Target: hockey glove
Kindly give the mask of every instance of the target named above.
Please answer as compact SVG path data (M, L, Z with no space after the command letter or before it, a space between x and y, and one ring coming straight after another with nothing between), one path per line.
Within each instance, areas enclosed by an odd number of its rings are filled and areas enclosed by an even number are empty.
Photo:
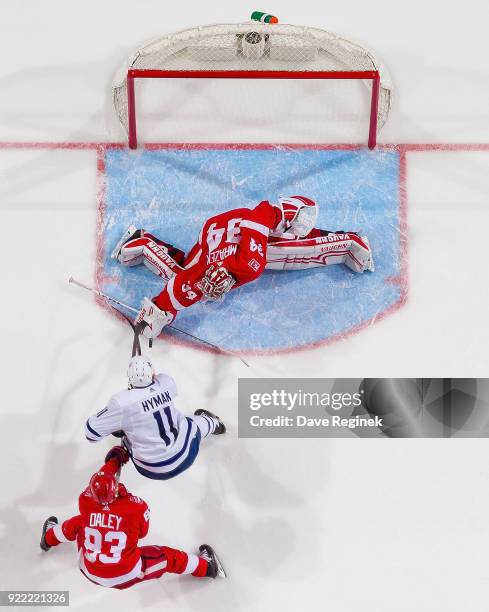
M111 449L110 449L105 458L105 464L112 459L116 459L121 467L129 461L129 454L127 450L121 446L115 446Z
M160 334L164 327L172 322L174 317L171 313L161 310L149 299L145 297L141 309L135 319L134 324L140 327L142 335L148 339L156 338Z

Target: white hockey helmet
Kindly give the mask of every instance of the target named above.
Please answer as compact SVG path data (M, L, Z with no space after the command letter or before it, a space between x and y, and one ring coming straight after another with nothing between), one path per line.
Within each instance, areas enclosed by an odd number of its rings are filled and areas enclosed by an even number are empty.
M127 374L130 386L134 388L140 388L148 386L154 381L154 368L150 359L142 355L135 355L131 360L128 367Z
M278 202L278 206L282 214L282 221L276 231L282 233L289 232L298 237L303 237L310 233L316 223L319 211L318 204L313 200L304 196L290 196L286 197L281 197Z

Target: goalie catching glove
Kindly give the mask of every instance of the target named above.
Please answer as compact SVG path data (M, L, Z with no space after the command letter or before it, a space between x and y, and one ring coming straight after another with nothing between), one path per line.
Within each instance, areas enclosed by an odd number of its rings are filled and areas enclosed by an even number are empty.
M172 314L166 311L160 309L149 299L145 297L141 309L136 317L134 321L135 325L142 328L141 334L148 339L154 339L160 334L164 327L172 322L174 318Z

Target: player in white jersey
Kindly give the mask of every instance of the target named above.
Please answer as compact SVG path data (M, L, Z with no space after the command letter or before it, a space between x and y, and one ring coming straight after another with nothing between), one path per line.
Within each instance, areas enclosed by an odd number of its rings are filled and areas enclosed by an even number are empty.
M198 453L201 439L213 434L225 434L226 428L217 416L203 409L196 410L193 417L186 416L177 410L173 402L177 392L175 381L166 374L155 374L151 361L145 356L134 356L131 361L128 370L129 388L112 396L106 406L101 411L87 419L85 427L86 438L91 442L96 442L111 434L123 438L123 443L128 449L135 467L142 475L154 479L166 480L178 475L192 465Z

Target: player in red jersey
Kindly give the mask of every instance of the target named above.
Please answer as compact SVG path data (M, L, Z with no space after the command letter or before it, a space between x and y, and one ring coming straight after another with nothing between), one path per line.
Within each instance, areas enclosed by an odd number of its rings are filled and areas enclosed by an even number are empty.
M144 323L143 334L150 339L157 336L165 326L173 321L178 312L203 299L220 299L229 291L255 280L267 269L300 269L343 262L356 272L373 269L372 255L367 238L352 232L332 232L315 228L318 212L317 202L303 196L282 197L276 205L264 200L253 209L241 208L219 214L206 221L200 233L198 241L187 255L178 249L143 230L130 226L113 251L112 256L125 266L133 266L142 263L168 282L163 291L152 299L145 298L135 323Z
M62 542L76 541L79 553L79 566L82 573L91 581L102 586L124 589L143 581L159 578L166 573L189 574L195 577L224 577L225 573L213 549L205 544L200 546L199 556L165 546L153 545L138 547L138 541L147 535L149 527L149 509L145 501L131 494L118 480L120 467L130 459L127 450L117 445L108 453L105 464L92 476L89 486L79 495L79 514L59 524L56 516L49 517L44 523L40 545L41 549L46 551Z

